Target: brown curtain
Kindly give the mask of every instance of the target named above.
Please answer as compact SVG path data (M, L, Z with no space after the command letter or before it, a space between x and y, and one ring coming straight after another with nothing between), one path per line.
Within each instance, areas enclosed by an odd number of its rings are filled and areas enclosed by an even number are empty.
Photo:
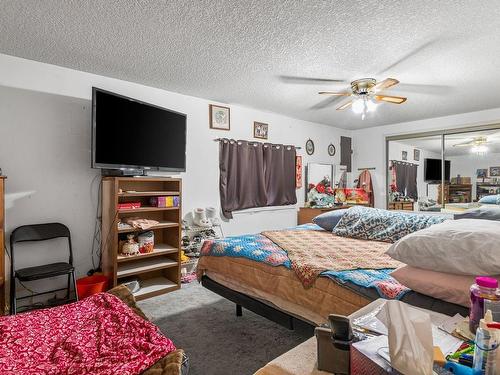
M232 218L232 211L249 208L293 204L297 201L295 191L295 148L291 146L264 144L253 142L222 139L219 144L220 194L222 212L225 218Z
M392 167L394 168L396 179L397 191L401 194L407 196L416 200L418 199L417 178L417 171L418 165L412 163L408 163L397 161L392 161Z

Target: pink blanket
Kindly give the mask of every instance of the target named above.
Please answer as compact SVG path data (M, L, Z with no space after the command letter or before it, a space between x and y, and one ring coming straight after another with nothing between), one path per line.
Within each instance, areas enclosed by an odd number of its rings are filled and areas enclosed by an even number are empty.
M106 293L100 293L78 302L54 308L34 311L0 318L0 374L118 374L122 375L139 374L172 351L176 349L171 340L162 335L156 326L140 317L118 298Z

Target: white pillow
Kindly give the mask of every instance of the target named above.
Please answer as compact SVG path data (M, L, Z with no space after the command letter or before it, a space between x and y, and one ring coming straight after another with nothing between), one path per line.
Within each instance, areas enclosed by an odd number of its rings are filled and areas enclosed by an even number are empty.
M500 221L469 219L460 219L436 224L408 235L392 245L386 253L393 258L414 267L435 271L466 275L500 275Z

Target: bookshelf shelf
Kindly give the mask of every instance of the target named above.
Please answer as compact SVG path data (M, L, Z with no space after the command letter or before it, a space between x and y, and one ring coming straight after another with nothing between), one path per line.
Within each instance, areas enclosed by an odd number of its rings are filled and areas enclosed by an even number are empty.
M102 264L103 271L110 281L109 288L113 287L129 278L138 279L141 287L134 295L139 300L169 292L180 288L180 276L181 222L182 218L181 201L182 184L181 179L156 177L103 177L102 184ZM138 235L149 230L154 232L154 252L129 256L125 256L120 253L120 247L128 234ZM138 228L119 227L118 222L127 215L156 221L160 223L145 230ZM179 207L149 207L149 198L159 196L179 196ZM137 209L118 209L118 204L139 201L144 205Z

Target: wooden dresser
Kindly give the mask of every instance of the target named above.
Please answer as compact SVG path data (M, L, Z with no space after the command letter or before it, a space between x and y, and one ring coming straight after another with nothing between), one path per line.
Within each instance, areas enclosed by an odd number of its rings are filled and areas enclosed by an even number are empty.
M403 202L389 202L388 205L388 210L399 210L410 211L414 211L414 202L408 201L410 202L406 202L402 201Z
M298 225L300 225L310 223L312 223L312 219L317 216L323 213L335 210L348 208L352 206L337 206L339 207L323 208L300 207L298 213L298 221L297 219Z
M5 297L5 244L5 202L4 198L5 194L5 176L0 176L0 247L1 245L0 254L0 315L4 315L7 310L6 306Z

